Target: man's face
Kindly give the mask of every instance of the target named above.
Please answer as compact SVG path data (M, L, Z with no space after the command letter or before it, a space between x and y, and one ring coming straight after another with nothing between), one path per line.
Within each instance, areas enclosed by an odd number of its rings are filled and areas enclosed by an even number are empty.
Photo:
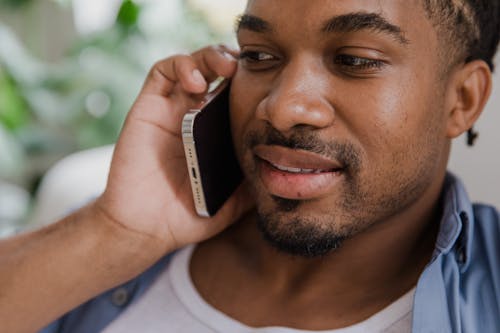
M239 67L232 84L231 99L232 130L237 154L247 179L255 193L261 228L266 238L282 249L291 253L310 256L323 254L338 246L340 240L350 237L381 221L397 217L420 202L445 168L449 141L445 136L444 91L439 76L438 44L436 34L418 1L316 0L254 0L249 2L238 31L241 56Z

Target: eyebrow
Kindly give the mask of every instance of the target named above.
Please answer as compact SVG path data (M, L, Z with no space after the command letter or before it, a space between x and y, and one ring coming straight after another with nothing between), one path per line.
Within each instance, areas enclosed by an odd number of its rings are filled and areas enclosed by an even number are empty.
M266 21L256 16L251 15L247 14L243 14L238 17L236 21L235 29L236 33L243 29L248 30L259 33L273 32L272 31L271 25Z
M358 12L335 16L326 21L321 30L324 33L335 33L333 32L343 33L354 32L364 30L368 30L385 33L390 35L400 43L404 45L409 44L409 40L405 37L401 28L388 22L381 14ZM256 16L247 14L243 14L238 17L236 21L235 28L236 33L243 29L259 33L268 33L273 31L272 27L270 23Z
M322 32L326 33L339 32L345 33L350 32L354 32L362 30L367 30L389 34L399 42L404 45L409 44L409 40L405 37L403 32L400 27L390 23L382 16L380 14L372 13L356 12L358 13L352 13L336 16L330 19L323 25Z

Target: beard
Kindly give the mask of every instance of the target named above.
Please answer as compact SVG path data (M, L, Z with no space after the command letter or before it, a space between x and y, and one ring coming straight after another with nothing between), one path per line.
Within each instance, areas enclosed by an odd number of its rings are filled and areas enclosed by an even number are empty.
M272 209L267 209L260 205L257 206L257 226L262 236L269 244L280 252L295 256L310 258L324 256L335 250L340 248L344 240L348 239L362 230L364 226L364 220L356 217L351 214L346 216L330 214L304 214L301 210L301 206L311 203L305 200L292 200L273 196L272 200L274 203ZM345 221L346 219L350 220L348 224L343 224L339 221ZM348 206L343 208L347 210Z
M274 145L310 151L338 161L342 167L342 180L334 196L327 198L308 200L292 200L270 195L263 187L254 186L258 214L257 225L264 239L272 246L280 251L291 255L311 258L325 255L341 247L342 243L377 223L389 218L410 205L423 193L429 184L429 177L425 171L431 169L430 163L438 157L428 158L426 162L419 163L420 167L406 174L402 173L398 162L401 156L394 154L383 169L370 169L369 174L362 166L362 154L360 149L350 143L334 141L326 142L318 138L311 130L296 128L290 137L285 137L272 127L266 127L263 133L249 132L245 143L249 151L258 144ZM248 160L241 164L248 180L258 179L257 161ZM431 155L438 156L433 151Z
M307 257L311 258L316 257L323 256L340 247L342 242L348 235L342 235L326 228L318 227L320 221L299 217L287 218L285 224L276 212L265 214L259 212L257 219L257 225L264 239L272 246L281 252L296 256ZM281 198L279 200L288 200Z
M313 215L307 216L299 213L301 206L308 202L307 200L294 200L271 196L273 204L271 209L266 209L261 205L257 204L257 225L263 237L268 243L281 252L296 256L307 257L311 258L325 255L341 246L343 240L349 237L356 232L358 223L345 227L338 227L335 216L331 215L318 217ZM265 135L258 135L254 132L247 137L247 146L252 147L262 143L269 145L277 145L295 149L305 150L333 158L343 165L343 174L351 185L350 193L360 193L354 187L353 177L358 171L360 167L360 155L352 144L326 143L320 140L309 132L298 130L291 136L287 138L272 127L267 127ZM342 205L347 206L347 202Z

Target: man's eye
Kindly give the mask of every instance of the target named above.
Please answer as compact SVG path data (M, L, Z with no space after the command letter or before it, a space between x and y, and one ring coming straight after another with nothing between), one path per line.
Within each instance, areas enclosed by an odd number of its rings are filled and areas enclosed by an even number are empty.
M276 58L275 57L269 54L264 52L254 51L242 51L240 55L239 59L249 62L257 62L264 61L273 60Z
M384 65L384 61L366 58L349 55L342 54L335 57L334 63L342 68L352 71L374 70L379 69Z
M250 71L263 71L271 69L275 67L279 63L279 59L273 55L265 52L255 51L242 51L240 54L239 59L243 67Z

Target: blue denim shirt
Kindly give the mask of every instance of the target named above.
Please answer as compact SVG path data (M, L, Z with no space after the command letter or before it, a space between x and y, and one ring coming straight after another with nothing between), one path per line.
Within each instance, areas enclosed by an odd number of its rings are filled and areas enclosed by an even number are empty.
M413 313L413 332L425 332L448 333L446 332L489 333L500 332L500 222L498 210L484 205L472 205L461 182L452 175L448 173L443 194L443 214L432 260L421 274L416 288ZM106 292L73 310L41 331L39 333L97 333L117 317L133 302L138 299L151 284L159 273L168 265L171 255L164 258L136 279Z

